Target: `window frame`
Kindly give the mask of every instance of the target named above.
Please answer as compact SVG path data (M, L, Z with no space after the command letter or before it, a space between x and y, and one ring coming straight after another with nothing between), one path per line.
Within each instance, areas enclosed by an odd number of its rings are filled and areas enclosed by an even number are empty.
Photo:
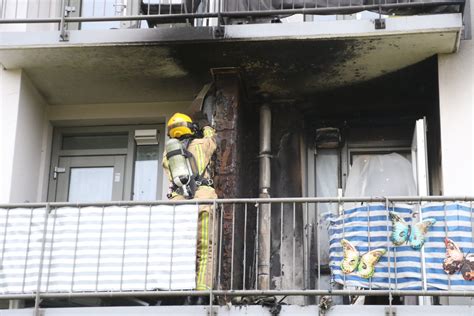
M53 178L54 172L54 168L58 165L60 157L95 156L118 155L125 155L125 171L123 176L124 182L122 201L133 200L133 186L137 145L134 138L134 131L142 129L157 129L158 133L158 152L157 189L156 195L158 200L162 199L163 189L163 168L160 168L164 149L165 135L165 128L164 124L147 124L145 125L127 125L105 126L64 127L55 127L53 131L52 146L52 151L49 169L48 180L47 201L52 202L56 201L56 193L57 181ZM76 136L97 135L116 134L119 133L127 133L128 137L127 148L105 149L83 149L65 150L61 149L62 141L64 136Z

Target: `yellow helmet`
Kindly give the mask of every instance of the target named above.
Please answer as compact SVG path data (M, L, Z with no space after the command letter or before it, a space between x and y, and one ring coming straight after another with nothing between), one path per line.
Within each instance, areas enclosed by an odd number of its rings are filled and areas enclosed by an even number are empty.
M175 113L169 120L167 124L168 128L168 136L172 138L180 138L187 135L194 135L195 131L193 123L190 117L184 114L180 113Z

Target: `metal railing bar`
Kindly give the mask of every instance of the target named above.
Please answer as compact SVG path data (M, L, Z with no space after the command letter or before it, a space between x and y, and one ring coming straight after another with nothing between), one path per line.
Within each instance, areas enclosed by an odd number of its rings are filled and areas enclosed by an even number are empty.
M170 268L169 285L169 290L173 289L172 288L172 277L173 265L174 245L174 235L176 219L176 206L173 206L173 214L172 225L171 242L171 246L170 263L169 270ZM123 268L122 270L122 279L123 277Z
M255 240L256 240L255 245L255 274L254 272L255 278L255 288L258 289L258 283L259 271L258 267L259 253L259 231L260 211L260 204L256 204L257 209L256 214L256 221Z
M395 290L398 290L398 282L397 259L397 252L396 247L393 247L394 257L394 264L395 286ZM395 210L395 206L392 201L392 212L396 211Z
M345 239L345 210L346 209L342 208L342 239ZM346 286L346 275L347 274L343 273L343 287L345 290ZM319 216L318 214L317 220L318 218L318 231L319 229ZM340 207L340 204L337 206ZM320 270L320 265L319 268ZM319 212L317 213L319 214Z
M215 254L216 250L215 249L215 239L216 231L215 227L216 219L216 212L218 208L218 206L217 202L214 202L210 211L212 212L212 240L209 235L208 233L208 239L210 243L211 241L211 253L212 259L211 264L212 262L211 269L211 281L209 292L210 290L209 297L209 306L211 312L214 299L213 291L215 286L214 282L215 280L214 279L215 275L214 274L216 259ZM222 259L223 258L221 257L216 260L218 260ZM209 216L208 214L210 221L210 213ZM209 244L208 242L208 246L209 248ZM205 250L208 251L208 249Z
M365 296L386 296L390 293L394 296L425 296L440 297L444 296L455 297L474 297L474 291L436 290L431 291L419 290L398 290L396 291L382 290L371 291L367 290L213 290L211 295L218 296L225 296L229 297L240 296L333 296L362 295ZM136 296L145 297L173 297L196 296L209 296L212 291L200 291L187 290L183 291L134 291L112 292L100 292L52 293L40 293L40 298L46 298L50 299L57 298L78 298L82 297L107 298ZM34 299L37 294L8 294L0 296L0 300L29 299Z
M391 307L392 301L392 296L391 292L392 288L391 273L391 247L390 238L391 234L390 227L389 205L389 201L387 198L385 204L386 213L386 217L387 227L386 226L387 232L387 247L388 252L387 259L388 271L389 289L388 287L389 293L389 304Z
M246 202L244 205L244 236L243 255L243 284L242 289L245 290L246 288L246 270L247 250L247 211L248 205Z
M222 281L221 276L222 278L221 271L222 267L223 249L223 218L224 208L222 208L219 212L219 224L220 222L219 230L219 256L221 259L218 263L218 280L220 284Z
M321 289L321 255L320 251L321 247L320 232L320 215L319 204L317 203L315 204L316 218L316 237L317 241L316 245L317 251L318 274L318 290ZM319 304L320 297L318 297L318 302Z
M46 285L46 292L48 292L49 288L49 283L51 271L52 263L51 265L52 255L54 251L54 241L56 230L57 210L58 209L54 209L54 217L52 231L50 247L49 258L48 263L49 261L48 269Z
M145 268L145 273L144 290L147 290L148 282L148 274L149 264L150 250L151 230L152 207L150 204L149 209L147 237L146 255Z
M447 221L444 221L444 224L445 238L448 238L448 230ZM444 218L447 218L446 202L443 203L443 208ZM448 274L448 290L451 290L451 274Z
M81 208L79 208L78 213L76 229L75 243L73 261L72 276L71 281L71 285L70 292L73 292L74 283L76 266L77 254L78 243L79 237L79 231L81 215Z
M232 206L232 231L231 250L231 262L230 289L233 289L233 285L234 267L234 255L235 235L235 203L233 203Z
M292 221L293 219L292 225L293 223L292 242L292 284L294 288L296 285L296 203L293 203L293 216Z
M284 271L283 257L284 253L284 246L283 248L284 240L284 204L282 203L280 203L280 275L281 279L283 279Z
M50 209L49 205L46 205L44 218L43 231L41 250L39 266L38 277L37 282L36 295L34 309L34 315L39 316L40 300L40 295L41 289L44 260L45 251L46 245L46 240L47 232L48 220Z
M215 284L214 285L215 277L214 273L216 261L221 263L222 257L220 253L219 252L219 256L216 260L216 244L215 240L217 231L216 228L216 213L218 209L218 205L216 201L212 206L211 213L212 211L212 240L209 241L213 244L211 244L212 263L211 267L211 292L214 288ZM212 305L212 296L211 294L210 304ZM211 217L209 217L209 221L210 219ZM220 285L220 281L219 279L219 283Z
M303 271L304 289L306 289L310 286L308 286L309 275L308 271L309 263L308 254L309 234L309 226L308 207L308 203L304 203L303 214L304 220L304 243L303 252L304 250L303 259L304 260L303 267Z
M252 198L230 199L205 199L197 201L195 200L168 200L146 201L123 201L84 203L53 202L49 203L24 203L0 204L0 208L35 208L44 207L48 204L52 207L79 207L96 206L100 207L105 206L133 206L150 205L154 206L159 205L183 205L198 204L196 205L213 204L215 201L221 204L242 203L251 203L255 204L266 203L302 203L306 202L311 203L339 203L360 202L373 203L377 202L384 203L387 198L392 202L452 202L465 202L474 201L474 196L388 196L386 197L360 198L354 197L341 197L319 198Z
M325 13L342 14L349 14L355 11L376 10L380 8L385 9L426 7L447 6L459 6L463 5L463 1L448 2L450 1L441 1L443 2L423 3L389 3L380 5L364 5L341 7L323 7L313 8L291 9L263 11L250 11L240 12L236 11L228 12L210 12L198 13L151 15L110 16L106 17L65 17L64 22L99 22L122 21L147 20L169 20L173 18L207 18L228 17L262 17L276 15L284 15L301 14L312 15ZM62 18L53 18L27 19L24 18L20 19L1 19L0 24L31 23L60 23Z
M99 235L99 242L98 257L97 262L96 281L95 288L96 292L98 290L99 276L100 267L100 263L102 252L102 243L103 231L104 221L105 211L105 207L102 207L101 218L100 230Z
M24 292L26 277L27 264L28 260L28 255L30 247L31 235L31 230L33 225L32 220L33 216L34 208L31 208L30 216L29 221L28 235L26 247L26 251L24 265L24 272L23 277L22 288L21 292Z
M5 225L3 234L2 249L0 260L0 265L3 266L3 262L5 254L5 248L7 236L8 225L10 213L10 208L6 208L6 212Z
M371 249L371 238L370 229L371 225L370 214L370 207L368 203L367 206L367 226L367 230L368 246L368 250L370 253ZM372 290L372 277L370 277L369 280L369 290Z
M127 239L128 219L128 215L129 209L127 206L125 209L125 216L124 235L122 245L122 258L121 267L120 286L120 291L122 291L123 287L123 280L125 264L125 260L126 244ZM174 227L174 213L173 215L173 229ZM172 242L173 240L173 234L172 236Z

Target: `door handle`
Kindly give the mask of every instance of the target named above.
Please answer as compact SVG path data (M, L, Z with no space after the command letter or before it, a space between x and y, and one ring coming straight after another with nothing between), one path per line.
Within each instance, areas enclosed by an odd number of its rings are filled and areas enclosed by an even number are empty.
M57 179L58 174L63 173L65 173L66 169L64 168L55 166L54 169L53 175L53 179Z

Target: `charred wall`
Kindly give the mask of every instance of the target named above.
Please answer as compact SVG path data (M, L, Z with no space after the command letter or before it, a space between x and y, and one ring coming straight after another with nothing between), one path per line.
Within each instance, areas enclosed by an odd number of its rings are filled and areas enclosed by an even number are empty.
M258 148L258 117L253 113L254 109L247 104L238 73L224 73L215 75L215 103L214 118L217 134L217 152L215 182L216 191L219 198L255 197L258 192L258 166L257 162ZM218 271L219 284L221 289L242 288L243 284L243 278L246 277L246 285L250 284L251 273L243 277L243 242L247 240L246 262L251 262L253 257L253 244L255 233L255 213L251 206L247 206L246 211L243 204L231 204L221 205L218 220L222 225L221 238L222 242L219 247L222 251L221 257L222 261ZM247 211L247 223L243 220ZM245 230L246 237L242 238Z
M303 117L301 112L296 108L285 105L273 105L272 110L272 180L271 197L302 197L302 192L301 139L303 130ZM303 218L300 204L288 203L272 204L271 232L272 236L271 269L272 282L271 287L277 289L302 288L304 282L303 277L303 269L297 267L303 267Z

